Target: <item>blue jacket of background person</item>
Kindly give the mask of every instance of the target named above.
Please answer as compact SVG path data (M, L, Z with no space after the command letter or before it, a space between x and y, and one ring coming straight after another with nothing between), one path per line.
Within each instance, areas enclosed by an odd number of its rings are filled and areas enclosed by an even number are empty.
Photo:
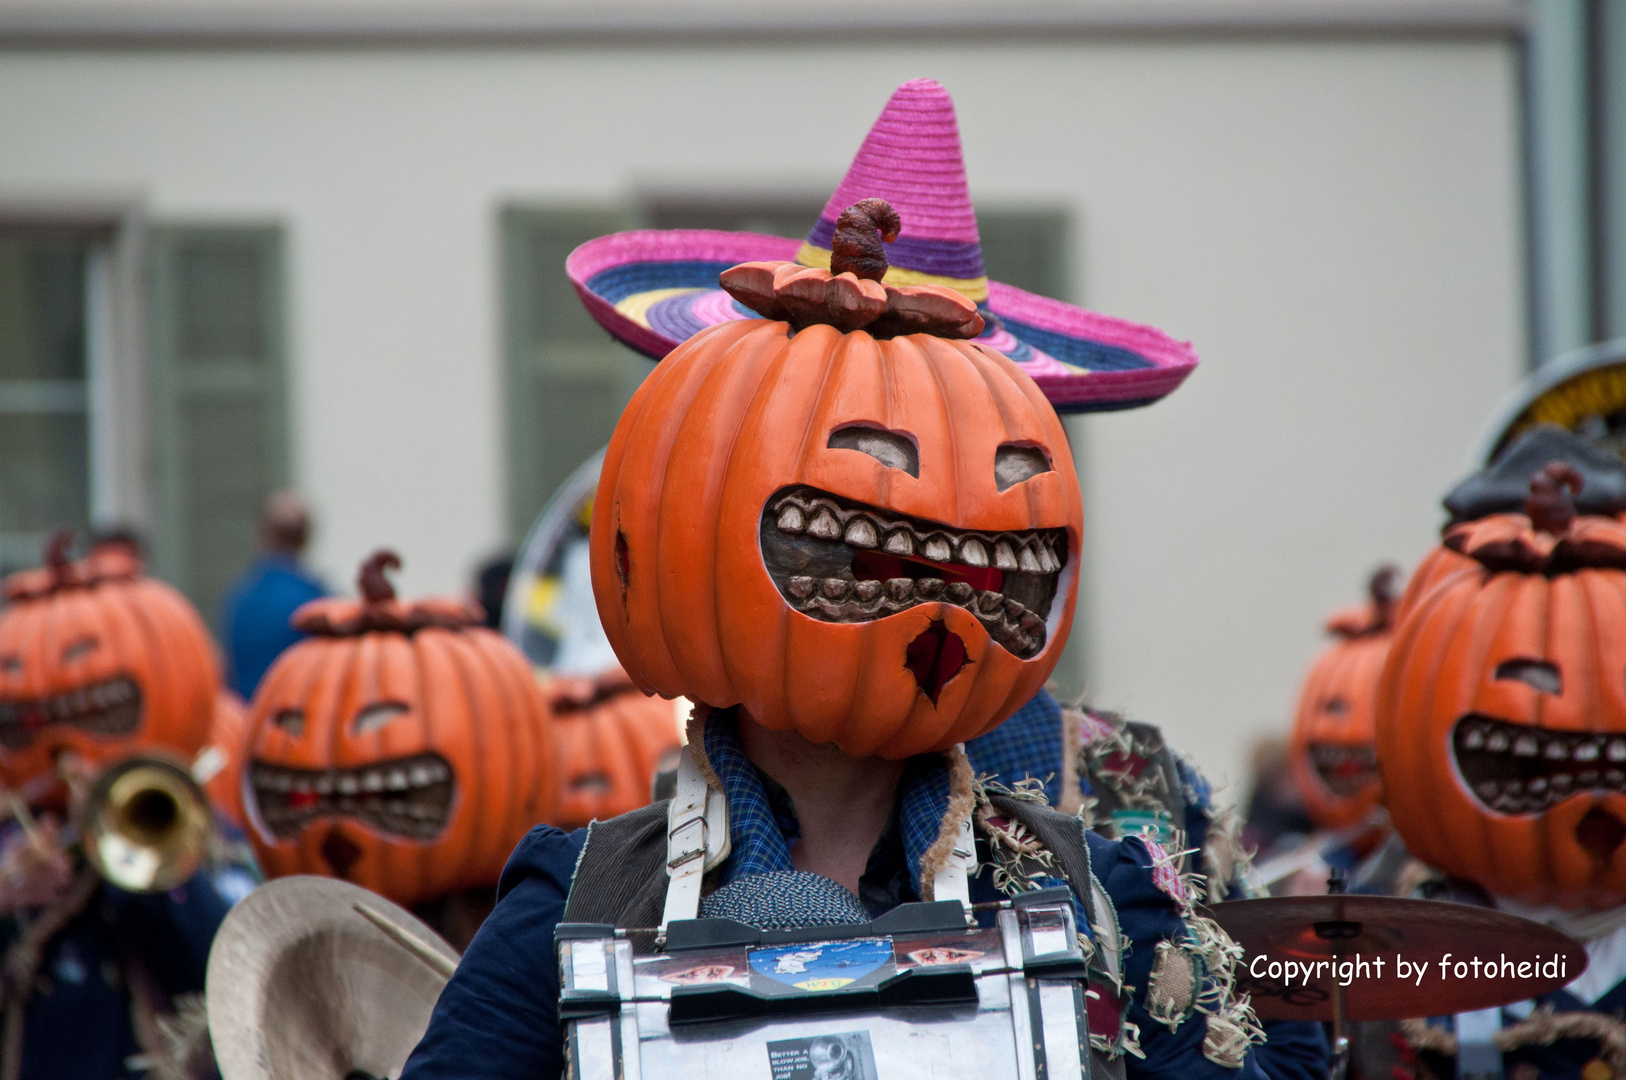
M298 606L327 594L324 585L287 555L263 554L229 588L221 603L219 627L227 658L227 682L245 701L251 698L256 687L278 655L305 636L292 628L289 620Z

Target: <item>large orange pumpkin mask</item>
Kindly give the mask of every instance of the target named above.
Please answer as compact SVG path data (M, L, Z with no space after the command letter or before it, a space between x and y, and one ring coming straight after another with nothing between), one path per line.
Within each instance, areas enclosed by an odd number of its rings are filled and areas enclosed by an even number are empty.
M2 586L6 607L0 615L0 778L10 787L53 774L56 754L69 749L93 764L106 764L140 750L160 747L189 758L203 745L209 733L220 675L209 633L193 607L174 589L142 574L139 561L123 553L99 552L79 562L69 562L66 553L72 534L60 534L48 547L45 567L12 574Z
M1474 564L1435 583L1398 625L1380 685L1378 747L1386 803L1408 848L1423 861L1481 884L1497 895L1530 902L1605 909L1626 901L1626 652L1626 524L1607 516L1576 516L1571 495L1581 486L1581 475L1565 463L1547 465L1533 482L1526 514L1497 514L1451 528L1444 543Z
M907 757L974 737L998 724L1038 690L1055 665L1071 623L1082 521L1081 500L1065 433L1053 409L1030 378L1002 354L965 341L984 325L973 304L948 288L883 286L886 262L874 232L896 236L897 215L880 200L866 200L841 215L831 272L787 263L749 263L725 272L721 282L735 298L769 318L725 323L701 332L666 356L633 397L614 433L604 462L591 533L593 584L606 634L631 677L644 691L743 709L758 722L861 756Z
M545 706L527 662L503 637L481 626L480 611L455 599L399 603L383 572L400 561L391 553L379 552L362 567L360 601L315 600L295 612L294 625L311 636L284 653L269 670L251 704L251 754L245 791L255 847L268 876L308 873L347 878L406 906L460 889L493 884L519 837L553 811L552 746L547 735Z
M1316 658L1305 680L1295 717L1290 760L1295 782L1312 818L1321 828L1338 829L1360 822L1376 807L1381 790L1375 751L1375 710L1378 682L1388 649L1395 601L1393 591L1396 569L1387 566L1374 574L1369 587L1371 602L1360 609L1339 612L1326 622L1326 631L1338 639Z

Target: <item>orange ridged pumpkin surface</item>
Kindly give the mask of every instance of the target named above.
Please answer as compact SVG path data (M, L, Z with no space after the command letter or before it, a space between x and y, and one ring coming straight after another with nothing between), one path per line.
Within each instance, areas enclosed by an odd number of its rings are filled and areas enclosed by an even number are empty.
M218 663L207 629L191 604L169 585L143 575L138 561L123 553L101 552L75 563L66 558L71 534L59 534L48 547L46 566L10 575L2 586L6 606L0 613L0 779L12 787L53 772L57 752L70 749L92 765L103 765L145 749L166 749L188 761L207 740L220 680Z
M1626 900L1626 648L1626 526L1613 517L1575 515L1571 498L1582 479L1569 464L1550 464L1534 479L1526 514L1499 514L1452 527L1445 545L1472 560L1472 565L1437 581L1398 625L1382 677L1378 717L1379 762L1390 816L1411 852L1424 861L1507 897L1533 903L1609 908Z
M1436 585L1461 571L1478 566L1474 560L1443 544L1430 550L1416 567L1393 611L1393 624L1398 625Z
M722 284L739 300L775 319L728 322L700 332L663 359L632 399L612 437L603 466L591 532L593 584L606 634L633 681L647 692L744 710L759 723L861 756L906 757L975 737L995 726L1036 693L1055 666L1071 622L1082 525L1081 499L1064 428L1035 383L1004 355L964 340L983 328L973 305L948 289L884 287L876 278L782 264L747 264L723 273Z
M408 906L460 889L493 884L518 839L554 811L553 751L543 697L523 656L501 636L479 625L479 611L457 600L397 601L383 571L400 563L392 553L379 552L361 570L361 601L315 600L295 612L294 625L313 636L285 651L268 672L252 700L249 780L245 787L255 848L268 877L305 873L342 877Z
M558 806L550 822L568 830L581 827L594 820L605 820L649 804L655 773L676 766L676 756L682 745L673 701L641 694L618 668L593 679L555 676L542 685L550 707L550 727L555 740L560 793Z
M248 707L233 691L223 688L218 692L205 752L219 755L208 763L214 771L203 784L211 805L231 822L241 828L246 827L243 793L243 773L249 750L249 724Z
M1295 782L1314 821L1322 828L1337 829L1356 824L1372 812L1379 800L1381 784L1377 771L1375 743L1375 713L1378 684L1388 647L1395 603L1392 591L1396 571L1388 566L1373 576L1370 585L1371 602L1363 607L1337 613L1326 623L1326 631L1337 639L1314 660L1302 689L1295 717L1290 760Z

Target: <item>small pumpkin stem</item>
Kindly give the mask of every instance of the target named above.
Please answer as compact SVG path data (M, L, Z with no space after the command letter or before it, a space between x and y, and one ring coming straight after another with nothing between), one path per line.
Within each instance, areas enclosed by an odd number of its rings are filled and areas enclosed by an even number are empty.
M377 604L396 599L396 591L385 575L386 570L398 569L401 565L401 559L396 553L388 549L379 549L363 563L358 576L358 589L365 601L370 604Z
M1560 461L1550 462L1534 475L1530 484L1530 495L1526 502L1526 512L1537 530L1556 536L1566 532L1576 516L1574 496L1580 492L1584 483L1583 475L1570 464Z
M1399 577L1399 570L1392 565L1384 565L1374 572L1369 582L1369 594L1373 607L1373 630L1378 631L1385 630L1391 625L1397 600L1396 593L1396 584Z
M881 281L890 267L881 243L896 241L901 227L901 219L897 211L883 199L867 198L846 208L837 220L832 245L831 271L835 274L850 272L862 279Z
M50 569L55 580L59 583L63 581L67 575L71 562L69 554L75 535L73 528L60 528L49 538L44 547L44 558L46 566Z

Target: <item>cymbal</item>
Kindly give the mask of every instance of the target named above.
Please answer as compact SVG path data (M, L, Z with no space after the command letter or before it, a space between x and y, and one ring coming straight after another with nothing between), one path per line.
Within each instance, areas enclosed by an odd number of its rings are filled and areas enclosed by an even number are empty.
M265 883L236 905L223 921L209 954L206 988L210 1033L223 1080L332 1080L348 1076L396 1077L427 1027L434 1004L459 959L455 950L406 910L354 884L326 877L296 876Z
M1348 1021L1436 1016L1487 1008L1524 1000L1561 987L1583 973L1589 960L1583 946L1551 927L1493 909L1462 904L1371 895L1334 893L1320 896L1277 897L1217 903L1207 911L1246 952L1238 967L1237 990L1248 993L1259 1018L1277 1020L1333 1020L1336 994L1341 989ZM1352 966L1338 970L1332 963L1335 957Z

